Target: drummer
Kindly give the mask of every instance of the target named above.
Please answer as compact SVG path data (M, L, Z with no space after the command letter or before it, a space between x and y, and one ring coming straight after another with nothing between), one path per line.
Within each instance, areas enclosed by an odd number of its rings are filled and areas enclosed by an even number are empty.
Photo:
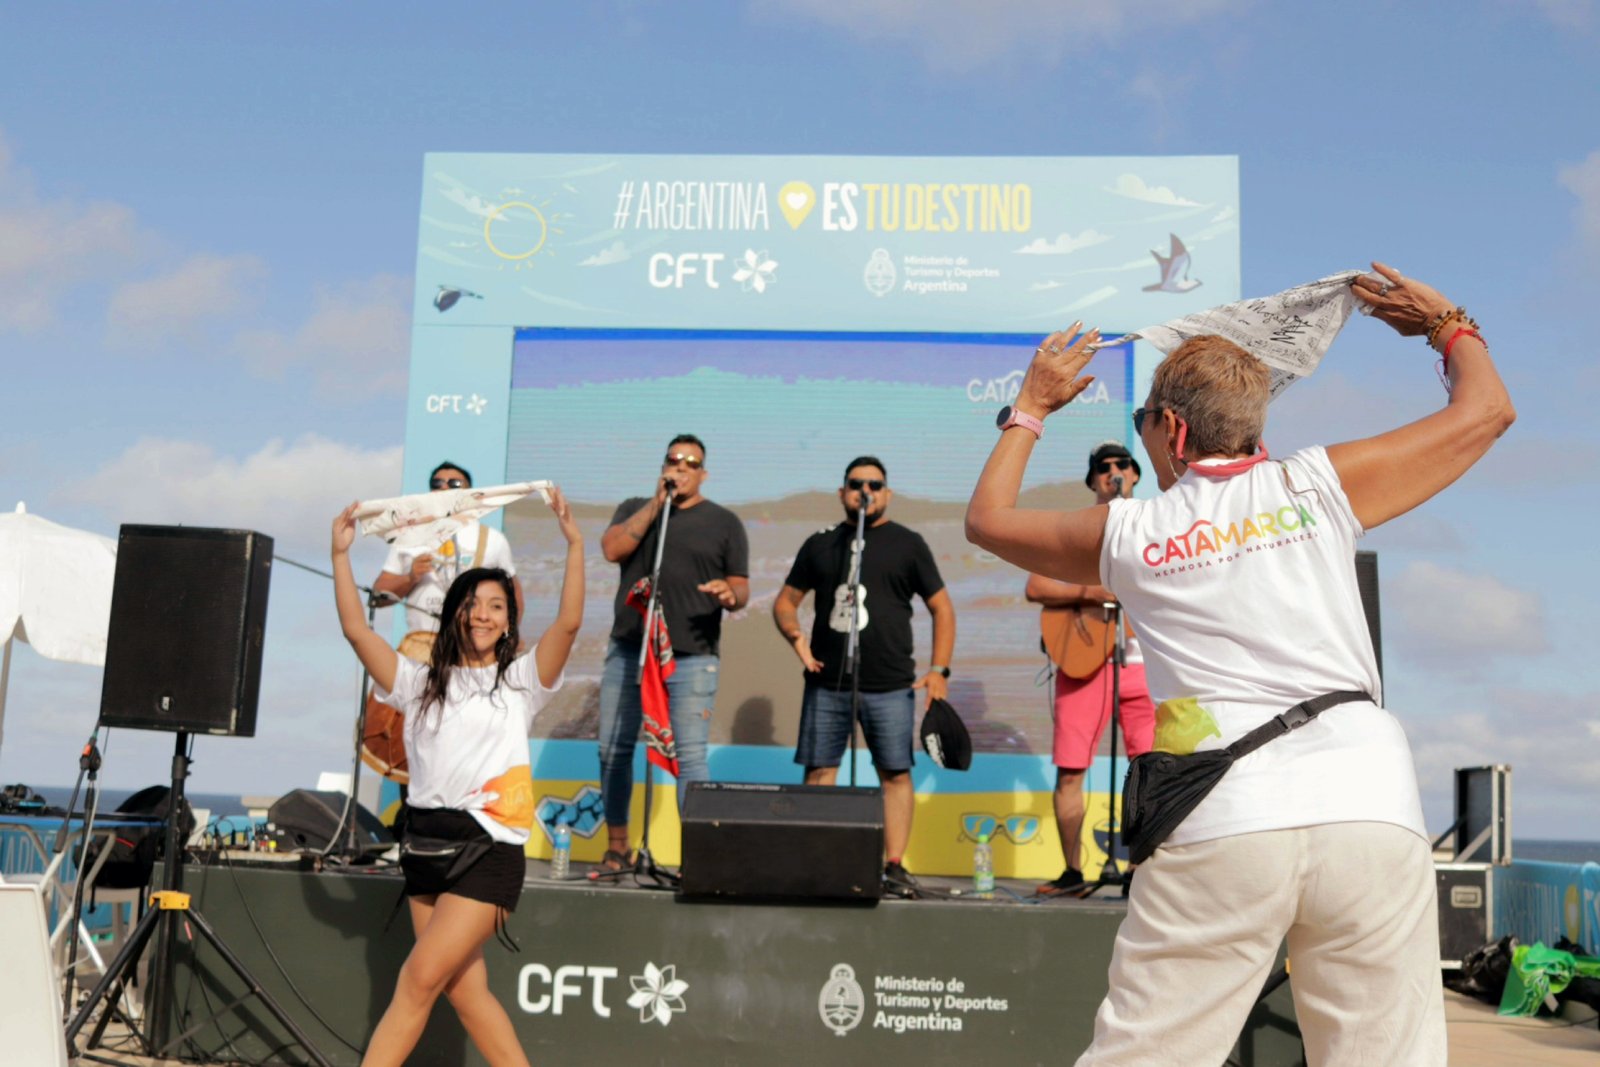
M425 656L439 627L439 615L447 589L458 575L474 568L499 568L511 575L516 595L516 617L520 623L524 604L522 583L517 579L511 547L501 532L473 520L457 530L450 540L431 550L392 545L379 577L373 583L374 590L406 603L408 642ZM434 468L429 478L430 491L447 491L472 487L471 474L458 464L446 461Z

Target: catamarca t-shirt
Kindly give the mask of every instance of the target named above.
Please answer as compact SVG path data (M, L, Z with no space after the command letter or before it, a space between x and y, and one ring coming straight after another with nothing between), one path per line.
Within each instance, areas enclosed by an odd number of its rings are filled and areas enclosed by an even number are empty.
M536 716L562 686L564 675L549 689L540 684L532 648L514 660L495 689L495 668L454 668L444 705L432 705L424 712L420 705L429 667L400 655L392 691L375 696L404 713L404 738L409 770L408 804L420 808L447 808L468 811L495 841L521 845L530 839L535 807L528 740Z
M1362 610L1354 566L1354 541L1364 534L1324 449L1315 446L1280 462L1264 461L1232 476L1207 476L1192 466L1174 486L1154 499L1111 502L1100 561L1101 580L1125 606L1142 644L1150 693L1157 704L1155 749L1179 753L1221 748L1304 699L1328 692L1363 689L1381 703L1342 704L1238 761L1168 839L1175 846L1245 833L1351 821L1391 822L1426 836L1411 753L1400 724L1382 706L1376 660Z

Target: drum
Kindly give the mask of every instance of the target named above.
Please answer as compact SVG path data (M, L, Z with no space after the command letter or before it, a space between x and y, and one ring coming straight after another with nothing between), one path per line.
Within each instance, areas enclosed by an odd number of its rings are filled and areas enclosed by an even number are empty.
M367 693L361 755L367 765L385 777L402 784L408 783L409 777L404 743L403 714L396 708L377 699L373 685ZM429 662L436 634L429 631L413 631L402 640L397 650L400 655L425 664Z

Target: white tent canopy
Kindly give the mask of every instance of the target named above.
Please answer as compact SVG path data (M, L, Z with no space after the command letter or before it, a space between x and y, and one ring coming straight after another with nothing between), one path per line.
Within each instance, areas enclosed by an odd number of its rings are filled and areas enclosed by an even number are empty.
M94 665L104 664L115 566L116 541L107 537L58 525L28 513L20 502L13 513L0 515L0 639L4 645L0 671L0 741L3 737L5 704L13 642L20 639L48 659Z

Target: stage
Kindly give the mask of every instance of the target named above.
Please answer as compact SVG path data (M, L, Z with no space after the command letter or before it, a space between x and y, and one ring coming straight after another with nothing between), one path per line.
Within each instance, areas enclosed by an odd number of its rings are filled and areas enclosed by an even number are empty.
M1113 889L1086 901L1033 901L1031 883L1002 883L992 901L946 895L961 883L927 879L931 899L860 904L701 902L643 888L550 881L545 864L531 860L524 893L506 928L520 952L490 942L485 949L491 983L536 1064L580 1064L1059 1064L1087 1046L1124 904ZM407 918L395 910L402 882L393 872L368 868L319 872L226 859L186 870L185 888L228 945L335 1064L352 1064L387 1002L396 973L413 941ZM183 1058L292 1064L305 1062L254 1002L197 1029ZM190 1029L244 990L207 946L194 955L187 945L179 948L174 1034ZM1259 1066L1302 1063L1288 987L1282 986L1257 1008L1230 1063ZM481 1063L451 1010L438 1005L412 1062L433 1065Z

